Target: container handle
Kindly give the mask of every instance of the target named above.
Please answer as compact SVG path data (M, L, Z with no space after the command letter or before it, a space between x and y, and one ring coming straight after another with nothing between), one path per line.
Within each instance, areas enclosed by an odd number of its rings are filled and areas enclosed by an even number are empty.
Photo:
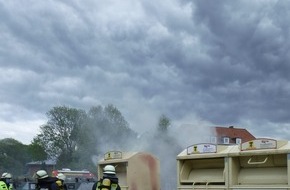
M261 161L254 162L254 160L252 163L251 159L252 161L252 157L248 160L248 164L251 164L249 165L254 164L262 164L266 163L266 162L268 158L267 156L263 161Z

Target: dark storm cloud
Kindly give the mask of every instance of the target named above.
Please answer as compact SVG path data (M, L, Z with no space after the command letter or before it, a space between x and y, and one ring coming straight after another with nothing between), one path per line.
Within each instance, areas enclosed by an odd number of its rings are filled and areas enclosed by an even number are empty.
M286 97L289 93L289 77L284 74L289 71L289 65L287 61L289 57L286 53L289 49L289 43L287 40L289 33L288 27L285 23L289 22L289 17L282 16L290 2L284 1L253 2L247 1L222 1L222 3L214 3L210 4L206 1L195 1L193 19L200 31L205 31L199 35L207 48L207 54L209 57L209 61L196 64L192 62L192 72L199 76L197 82L192 84L193 89L202 89L202 97L197 98L205 108L204 111L199 111L202 117L206 117L213 122L225 123L229 122L236 123L245 118L257 119L257 120L265 118L270 122L277 122L278 116L281 123L290 121L285 115L289 110L286 108L289 104ZM277 117L277 107L282 108ZM189 83L194 81L187 77L186 79ZM194 58L190 61L194 62Z
M288 114L290 109L288 98L290 93L289 78L289 10L290 1L229 1L173 1L169 2L159 1L84 1L50 1L40 2L28 1L0 1L0 65L1 109L0 116L2 121L23 120L33 120L36 116L43 115L54 105L67 105L86 109L95 105L105 105L110 103L116 105L124 115L133 129L143 132L156 126L158 116L163 113L167 115L177 124L200 124L200 120L207 124L218 125L233 125L252 130L258 135L263 136L272 135L283 138L288 134L289 120Z

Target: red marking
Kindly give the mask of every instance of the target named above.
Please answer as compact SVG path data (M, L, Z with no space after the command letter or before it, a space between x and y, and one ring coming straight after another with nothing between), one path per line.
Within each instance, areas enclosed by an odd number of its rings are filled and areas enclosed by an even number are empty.
M147 161L147 165L149 168L150 173L149 176L150 174L151 188L153 190L159 190L158 187L158 181L156 181L160 178L157 175L157 164L155 159L150 155L142 155L141 158L146 164Z
M135 182L134 182L130 185L130 189L134 190L138 190L137 186Z

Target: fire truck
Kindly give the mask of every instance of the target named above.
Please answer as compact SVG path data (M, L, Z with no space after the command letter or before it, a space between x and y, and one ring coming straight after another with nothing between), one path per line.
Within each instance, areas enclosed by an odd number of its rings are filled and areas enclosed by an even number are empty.
M64 168L60 170L53 170L51 175L55 177L60 173L64 174L66 178L65 179L64 183L66 184L67 188L67 190L91 190L92 187L96 180L96 176L94 174L87 170L73 170L66 168Z
M94 174L87 170L73 170L66 168L64 168L60 170L53 170L52 172L52 176L56 177L59 173L61 173L65 175L66 177L65 181L68 182L73 182L90 181L94 181L96 177L95 176Z

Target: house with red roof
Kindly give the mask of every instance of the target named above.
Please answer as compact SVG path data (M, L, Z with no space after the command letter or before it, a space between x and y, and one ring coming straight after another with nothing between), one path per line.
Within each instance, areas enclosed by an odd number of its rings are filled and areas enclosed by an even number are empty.
M26 164L27 171L26 175L28 176L26 177L31 177L39 170L46 170L50 176L52 172L55 168L56 162L52 160L46 160L42 161L36 161L30 162Z
M256 139L247 129L241 128L235 128L234 126L224 127L216 126L218 127L213 127L213 133L212 131L213 136L211 136L211 140L210 138L211 143L220 144L239 144L252 140Z

